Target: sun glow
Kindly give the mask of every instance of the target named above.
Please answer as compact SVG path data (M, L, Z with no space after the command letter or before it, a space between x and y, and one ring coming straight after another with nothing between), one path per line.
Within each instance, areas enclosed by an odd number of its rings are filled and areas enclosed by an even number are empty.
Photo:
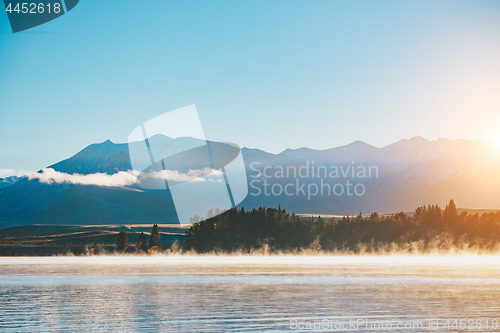
M500 133L497 133L493 135L491 139L495 144L495 145L497 149L499 153L500 151Z

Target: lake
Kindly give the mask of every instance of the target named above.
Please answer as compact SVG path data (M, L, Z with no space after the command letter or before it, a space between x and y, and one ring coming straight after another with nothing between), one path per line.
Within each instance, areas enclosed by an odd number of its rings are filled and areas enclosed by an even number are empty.
M221 332L273 331L278 332L302 331L397 332L471 332L500 331L500 256L487 255L409 256L205 256L170 255L166 256L25 257L0 257L0 332L69 331L112 331Z

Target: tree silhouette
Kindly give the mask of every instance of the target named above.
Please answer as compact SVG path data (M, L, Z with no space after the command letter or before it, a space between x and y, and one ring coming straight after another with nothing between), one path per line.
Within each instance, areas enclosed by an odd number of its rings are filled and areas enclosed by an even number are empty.
M381 215L374 213L368 216L360 214L354 217L346 216L340 219L333 218L327 223L321 216L316 219L299 217L293 213L289 214L280 207L276 209L262 207L248 211L234 208L221 214L192 225L187 232L186 247L199 252L207 252L219 249L227 251L247 251L267 245L271 250L281 251L295 250L308 247L318 240L322 249L326 250L343 249L356 250L360 244L370 244L375 250L378 246L397 245L418 241L431 245L434 239L448 240L444 244L475 246L479 248L492 249L500 242L500 211L495 213L471 214L463 212L459 215L455 204L452 199L444 211L437 205L418 207L412 216L403 212L391 215Z
M447 205L443 213L443 223L446 229L449 229L454 227L458 224L459 217L456 206L454 202L454 200L450 200L449 205Z
M138 238L136 244L136 248L145 252L147 252L148 248L148 245L146 237L144 233L145 232L141 232L141 233Z
M149 243L149 248L153 247L154 246L160 246L161 236L159 232L159 229L157 224L155 224L152 229L152 230Z
M124 251L128 245L129 244L129 240L127 235L124 231L120 231L120 232L117 239L116 246L117 250L122 251Z

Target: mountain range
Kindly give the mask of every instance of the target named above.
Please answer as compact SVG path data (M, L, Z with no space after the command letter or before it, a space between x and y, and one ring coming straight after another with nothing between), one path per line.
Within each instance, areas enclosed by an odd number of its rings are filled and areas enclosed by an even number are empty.
M237 206L249 209L261 206L272 207L279 206L295 213L340 215L377 212L381 213L407 211L426 204L438 204L443 206L452 198L460 207L475 208L500 208L500 150L494 143L487 141L453 140L441 139L430 141L419 136L380 148L358 141L345 146L324 150L317 150L306 148L288 149L278 154L272 154L259 149L241 148L249 185L249 193L245 200ZM47 183L35 178L21 177L0 178L0 228L31 224L88 225L177 223L174 204L168 190L145 190L134 184L114 187L65 183ZM128 145L112 143L108 140L102 143L90 145L73 156L48 167L58 172L70 175L89 175L99 173L111 175L131 170ZM192 146L193 138L181 138L173 139L158 135L149 139L152 151L182 151L183 147ZM310 195L323 187L325 194ZM351 184L351 196L347 192L347 181ZM329 194L325 192L329 187L333 191ZM358 192L352 193L356 184Z

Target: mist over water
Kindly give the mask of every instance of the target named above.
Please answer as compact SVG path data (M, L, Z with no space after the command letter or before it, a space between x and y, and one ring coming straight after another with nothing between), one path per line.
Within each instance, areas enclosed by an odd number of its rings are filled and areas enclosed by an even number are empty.
M172 332L219 331L308 331L307 324L339 325L354 321L421 324L420 332L459 331L442 327L447 320L473 320L474 325L462 331L487 331L476 327L478 319L491 326L500 313L497 300L500 296L500 255L464 255L383 256L369 255L358 256L304 255L204 255L49 257L0 257L0 330L10 332L22 330L35 331L82 330L115 331L159 330ZM355 329L336 329L332 325L334 331L405 331L386 327L373 329L360 326ZM441 325L438 329L427 326L436 322Z

